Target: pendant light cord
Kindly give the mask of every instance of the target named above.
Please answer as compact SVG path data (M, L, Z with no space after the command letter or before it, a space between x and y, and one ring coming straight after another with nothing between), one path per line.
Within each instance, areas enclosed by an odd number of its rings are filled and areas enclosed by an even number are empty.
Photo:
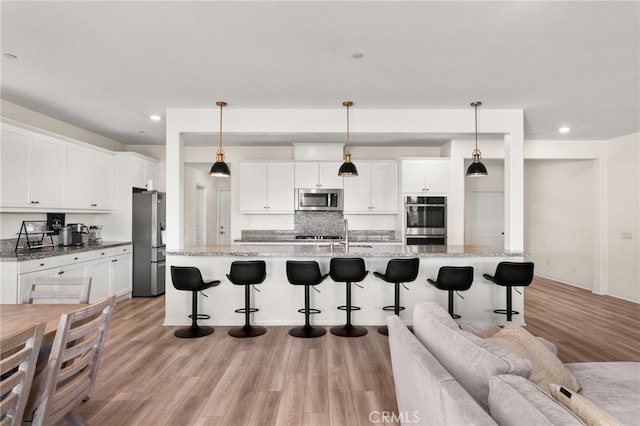
M479 154L478 145L478 116L477 114L478 110L478 106L480 106L483 104L479 101L471 102L471 106L473 106L475 111L475 147L474 154Z
M222 146L222 120L223 108L225 104L226 103L221 102L217 102L217 103L220 107L220 122L219 131L219 135L218 154L223 153Z
M347 127L347 133L346 131L347 139L347 154L350 154L350 128L349 113L349 109L350 105L348 104L346 105L347 115L347 121L346 119Z

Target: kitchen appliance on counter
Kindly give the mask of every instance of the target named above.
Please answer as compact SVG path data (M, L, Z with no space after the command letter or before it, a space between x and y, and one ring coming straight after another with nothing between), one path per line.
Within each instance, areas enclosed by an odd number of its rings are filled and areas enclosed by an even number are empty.
M325 189L311 188L309 189L295 189L295 210L328 211L343 211L343 189Z
M67 225L63 227L59 230L58 239L59 245L64 246L84 246L83 235L90 234L87 226L83 224L79 223L73 223Z
M445 196L407 196L405 199L405 236L407 245L447 245L447 200Z
M101 233L103 226L101 225L93 225L89 227L89 244L96 245L98 245L102 243Z
M133 250L133 284L132 297L148 297L162 295L165 291L165 264L166 250L162 235L165 229L165 194L157 191L133 192L133 200L132 215L133 219L132 228Z

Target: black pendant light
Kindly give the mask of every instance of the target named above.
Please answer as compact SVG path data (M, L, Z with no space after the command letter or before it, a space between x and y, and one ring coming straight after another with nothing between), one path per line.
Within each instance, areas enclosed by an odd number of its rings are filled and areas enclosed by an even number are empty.
M216 156L216 162L212 166L210 172L210 176L221 177L230 177L230 170L228 166L225 162L225 157L224 152L222 148L222 108L228 104L223 101L219 101L215 104L220 107L220 118L219 137L218 150Z
M349 177L358 176L358 172L356 166L351 162L350 145L349 119L349 109L354 103L350 101L345 101L342 105L346 107L347 113L347 125L346 150L343 163L339 169L338 176L345 177Z
M475 148L472 154L473 161L466 171L466 176L487 176L488 174L487 169L481 161L481 153L478 147L478 134L477 121L478 123L477 114L477 108L483 104L479 101L474 101L470 105L475 108Z

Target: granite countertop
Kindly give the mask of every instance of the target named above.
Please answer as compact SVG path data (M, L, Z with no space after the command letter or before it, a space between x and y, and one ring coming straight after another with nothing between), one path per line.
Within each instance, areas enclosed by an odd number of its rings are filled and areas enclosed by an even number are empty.
M55 246L51 248L35 249L30 252L26 251L15 252L14 250L15 246L8 247L6 244L0 251L0 262L23 261L35 260L64 255L86 252L94 251L132 244L130 241L105 241L98 245L84 244L86 245L78 247L72 246L65 247L61 246Z
M235 244L227 245L196 247L189 247L182 249L167 250L167 255L180 256L208 256L212 257L219 256L255 257L327 257L345 255L343 246L336 245L332 252L330 244L291 244L265 245ZM477 246L409 246L393 244L380 244L352 243L348 254L367 257L393 257L404 256L427 257L499 257L510 256L517 257L527 255L523 252Z

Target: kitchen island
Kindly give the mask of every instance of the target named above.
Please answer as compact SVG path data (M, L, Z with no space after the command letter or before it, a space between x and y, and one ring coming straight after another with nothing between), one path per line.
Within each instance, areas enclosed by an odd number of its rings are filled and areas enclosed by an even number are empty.
M286 260L314 260L319 263L322 273L328 273L330 258L340 256L363 257L369 273L359 288L352 284L352 302L362 310L352 312L352 323L359 325L383 325L390 312L381 310L383 306L393 305L394 286L375 277L373 271L384 272L389 259L404 257L419 257L420 261L418 278L401 289L400 304L407 309L399 314L407 323L411 323L413 305L419 301L434 301L447 308L448 292L439 290L427 283L426 278L436 279L440 266L474 266L474 281L472 287L462 294L465 299L455 296L455 312L462 316L460 322L485 321L497 324L504 324L506 316L493 313L494 309L505 308L505 289L482 278L483 273L493 274L499 261L523 261L526 255L522 252L509 252L502 249L474 246L410 246L387 244L371 244L351 243L347 255L343 244L319 243L298 243L298 244L205 246L167 250L167 273L165 326L190 325L191 293L176 290L171 283L169 269L170 265L199 267L205 281L220 280L222 285L203 291L208 297L198 296L199 313L211 315L211 319L198 321L204 325L243 325L245 316L233 311L244 306L244 289L231 283L226 276L234 260L265 260L268 278L261 284L255 287L261 291L252 291L252 306L261 310L252 315L252 323L256 325L302 325L305 317L296 311L304 306L304 287L290 285L286 277ZM344 324L346 313L335 308L345 303L345 283L337 283L328 278L316 288L319 292L311 291L311 306L323 312L312 317L312 324L327 326ZM513 316L514 323L524 324L523 296L513 291L513 308L522 314Z

